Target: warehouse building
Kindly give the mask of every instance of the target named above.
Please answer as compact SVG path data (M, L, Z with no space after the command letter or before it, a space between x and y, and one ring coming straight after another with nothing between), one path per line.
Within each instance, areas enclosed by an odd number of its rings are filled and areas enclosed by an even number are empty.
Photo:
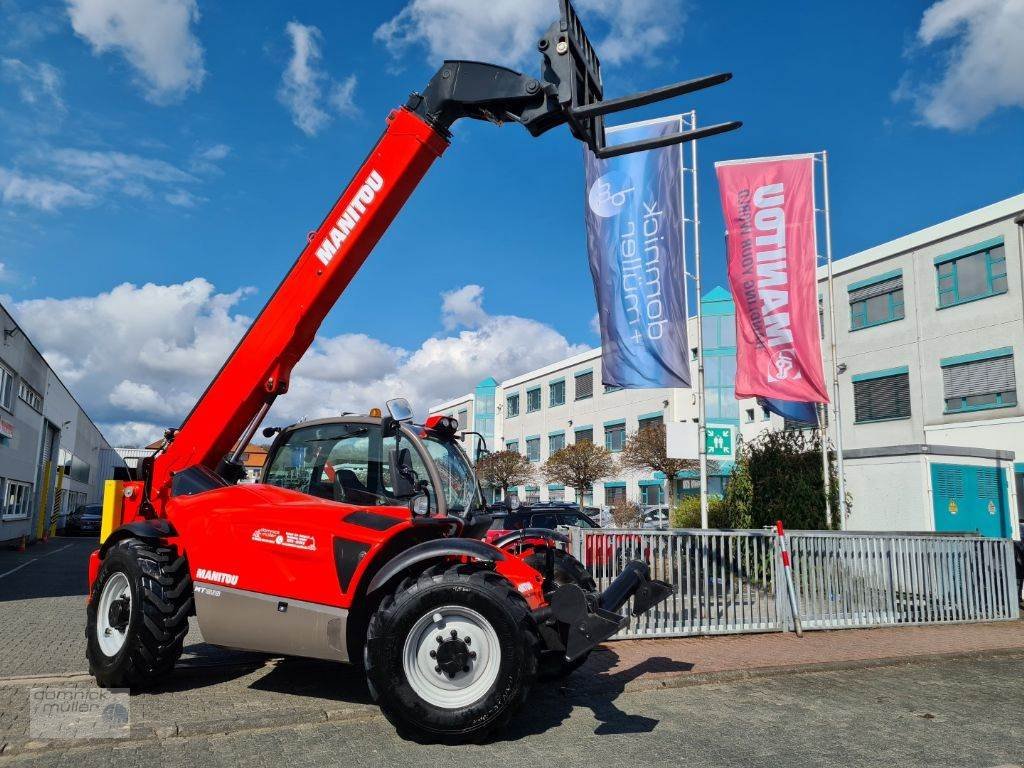
M103 481L113 473L107 454L110 447L99 430L4 307L0 306L0 323L3 335L0 344L0 543L41 538L45 533L62 528L67 515L79 505L101 501Z
M834 262L841 421L852 510L847 527L864 530L977 530L987 535L1020 536L1018 519L1024 497L1024 406L1018 402L1017 381L1024 371L1024 195L1019 195ZM598 439L615 452L628 434L652 420L683 421L697 418L696 392L689 389L611 390L601 386L601 349L596 349L501 382L481 382L490 399L480 400L477 391L435 406L430 412L451 415L470 427L485 418L495 431L489 444L518 450L539 463L564 443L580 439ZM766 429L784 429L784 421L763 411L754 400L735 400L735 311L729 292L717 286L702 299L708 426L730 425L747 441ZM622 497L653 505L665 498L665 478L630 474L600 484L586 502L607 505ZM821 333L827 374L831 369L826 270L819 269ZM571 490L539 483L518 490L521 499L575 498ZM721 492L732 466L724 461L709 482L711 493ZM674 480L680 493L694 493L697 479L688 472ZM836 442L835 411L829 417L829 435ZM696 319L690 318L689 339L696 339Z

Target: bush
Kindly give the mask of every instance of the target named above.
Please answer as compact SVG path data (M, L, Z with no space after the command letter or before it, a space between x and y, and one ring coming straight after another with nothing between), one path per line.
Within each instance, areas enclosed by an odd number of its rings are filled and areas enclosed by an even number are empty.
M612 506L611 513L614 523L617 528L627 528L640 527L643 521L641 508L637 503L626 500L619 500Z
M701 528L700 496L685 496L676 503L670 514L670 524L672 528ZM709 528L735 528L729 513L729 509L722 497L715 495L708 497Z

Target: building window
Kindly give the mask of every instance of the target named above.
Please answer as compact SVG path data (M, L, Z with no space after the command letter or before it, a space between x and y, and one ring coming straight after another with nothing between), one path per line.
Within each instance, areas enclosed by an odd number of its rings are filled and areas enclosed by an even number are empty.
M575 443L581 443L586 442L593 443L593 437L594 435L592 427L586 427L575 430Z
M640 488L641 501L642 505L649 506L661 505L665 503L664 498L664 488L660 483L654 484L642 484Z
M526 397L527 397L526 410L527 413L535 412L541 410L541 390L538 386L538 388L527 390Z
M614 505L618 503L626 501L626 492L625 483L619 482L613 483L605 483L605 505Z
M907 367L853 376L855 422L867 422L909 418L911 414L909 390L909 373Z
M537 462L540 460L540 437L532 437L525 440L526 448L526 456L530 461Z
M13 401L13 387L15 375L13 371L0 363L0 406L9 411L12 411Z
M0 488L3 502L0 511L4 520L24 519L29 516L32 492L32 488L30 484L13 480L0 480Z
M520 398L518 393L507 395L506 402L506 418L511 418L519 415L519 402Z
M732 354L713 353L704 355L706 411L708 419L739 419L739 403L735 397L736 357Z
M561 450L565 447L565 436L563 432L549 434L549 456Z
M653 415L640 416L638 419L638 430L642 430L656 426L660 426L664 423L662 414L651 414Z
M565 498L565 493L564 486L549 486L548 491L548 498L550 502L564 502Z
M565 403L565 382L563 379L549 383L549 407L554 407L562 405Z
M901 270L851 284L848 290L851 316L851 330L857 330L904 319L903 279Z
M575 386L574 399L578 401L589 398L593 396L593 371L587 371L574 375Z
M755 409L751 408L745 410L745 423L753 423L755 419Z
M771 411L767 408L762 406L760 409L761 411L761 421L770 421L771 415Z
M824 341L825 335L824 308L824 301L823 296L819 294L818 299L818 313L819 325L820 339Z
M459 425L463 430L468 429L468 409L463 409L458 412L457 420Z
M696 478L677 478L675 481L675 498L680 499L686 496L700 496L700 481Z
M624 389L624 387L613 385L604 385L603 390L603 394L608 394L620 391Z
M938 257L936 261L938 296L939 309L979 299L1005 293L1007 289L1006 262L1003 241L1000 237L969 249Z
M605 434L605 446L609 451L616 452L620 452L624 445L626 438L626 430L624 422L615 424L606 424L604 428Z
M20 399L27 403L30 407L39 412L42 412L43 398L38 392L22 380L19 384L18 394Z
M524 487L524 504L536 504L540 502L539 486L531 486L529 485Z
M510 440L506 442L506 450L509 451L518 452L519 448L518 441L516 440Z
M1006 348L953 358L948 358L941 361L944 389L945 407L946 413L967 412L1013 406L1017 405L1015 375L1012 348Z

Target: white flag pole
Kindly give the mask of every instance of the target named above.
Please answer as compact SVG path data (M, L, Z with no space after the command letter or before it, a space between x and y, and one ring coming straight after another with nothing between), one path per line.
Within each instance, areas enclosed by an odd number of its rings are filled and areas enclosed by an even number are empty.
M836 336L835 295L833 277L833 258L831 232L828 163L827 151L820 152L823 175L823 194L828 287L829 299L831 363L832 371L832 401L836 440L836 450L839 500L837 512L841 530L846 530L846 500L841 409L840 403L839 377Z
M697 141L691 141L690 145L691 149L694 245L694 275L696 295L697 321L698 406L698 443L700 474L700 493L701 527L705 530L709 528L708 499L706 413L704 357L703 342L701 268L700 227L698 193L698 178ZM692 111L692 130L697 128L696 111Z

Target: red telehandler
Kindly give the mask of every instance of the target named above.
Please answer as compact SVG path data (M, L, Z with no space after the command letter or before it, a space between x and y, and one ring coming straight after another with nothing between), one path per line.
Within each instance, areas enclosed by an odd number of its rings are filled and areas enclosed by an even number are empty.
M488 544L478 539L486 518L467 486L472 470L452 448L458 424L443 417L415 427L405 401L391 401L388 415L304 423L283 431L276 441L263 484L237 484L241 448L249 443L327 314L434 160L448 148L451 124L462 118L521 123L534 137L563 123L601 158L708 137L740 126L735 122L612 147L605 142L603 116L728 81L726 73L604 101L599 61L570 2L560 0L561 15L538 42L543 64L539 80L493 64L447 60L425 88L389 116L384 134L180 428L168 431L164 449L141 463L140 478L122 483L105 501L104 540L90 558L87 634L90 670L100 685L139 688L154 684L173 670L193 614L207 642L222 646L363 664L372 694L389 720L408 738L451 743L482 738L505 723L526 695L539 670L569 671L629 620L619 611L631 600L633 614L643 613L669 594L671 586L651 579L646 564L634 561L600 594L578 562L559 549L557 532L519 532L519 539Z

